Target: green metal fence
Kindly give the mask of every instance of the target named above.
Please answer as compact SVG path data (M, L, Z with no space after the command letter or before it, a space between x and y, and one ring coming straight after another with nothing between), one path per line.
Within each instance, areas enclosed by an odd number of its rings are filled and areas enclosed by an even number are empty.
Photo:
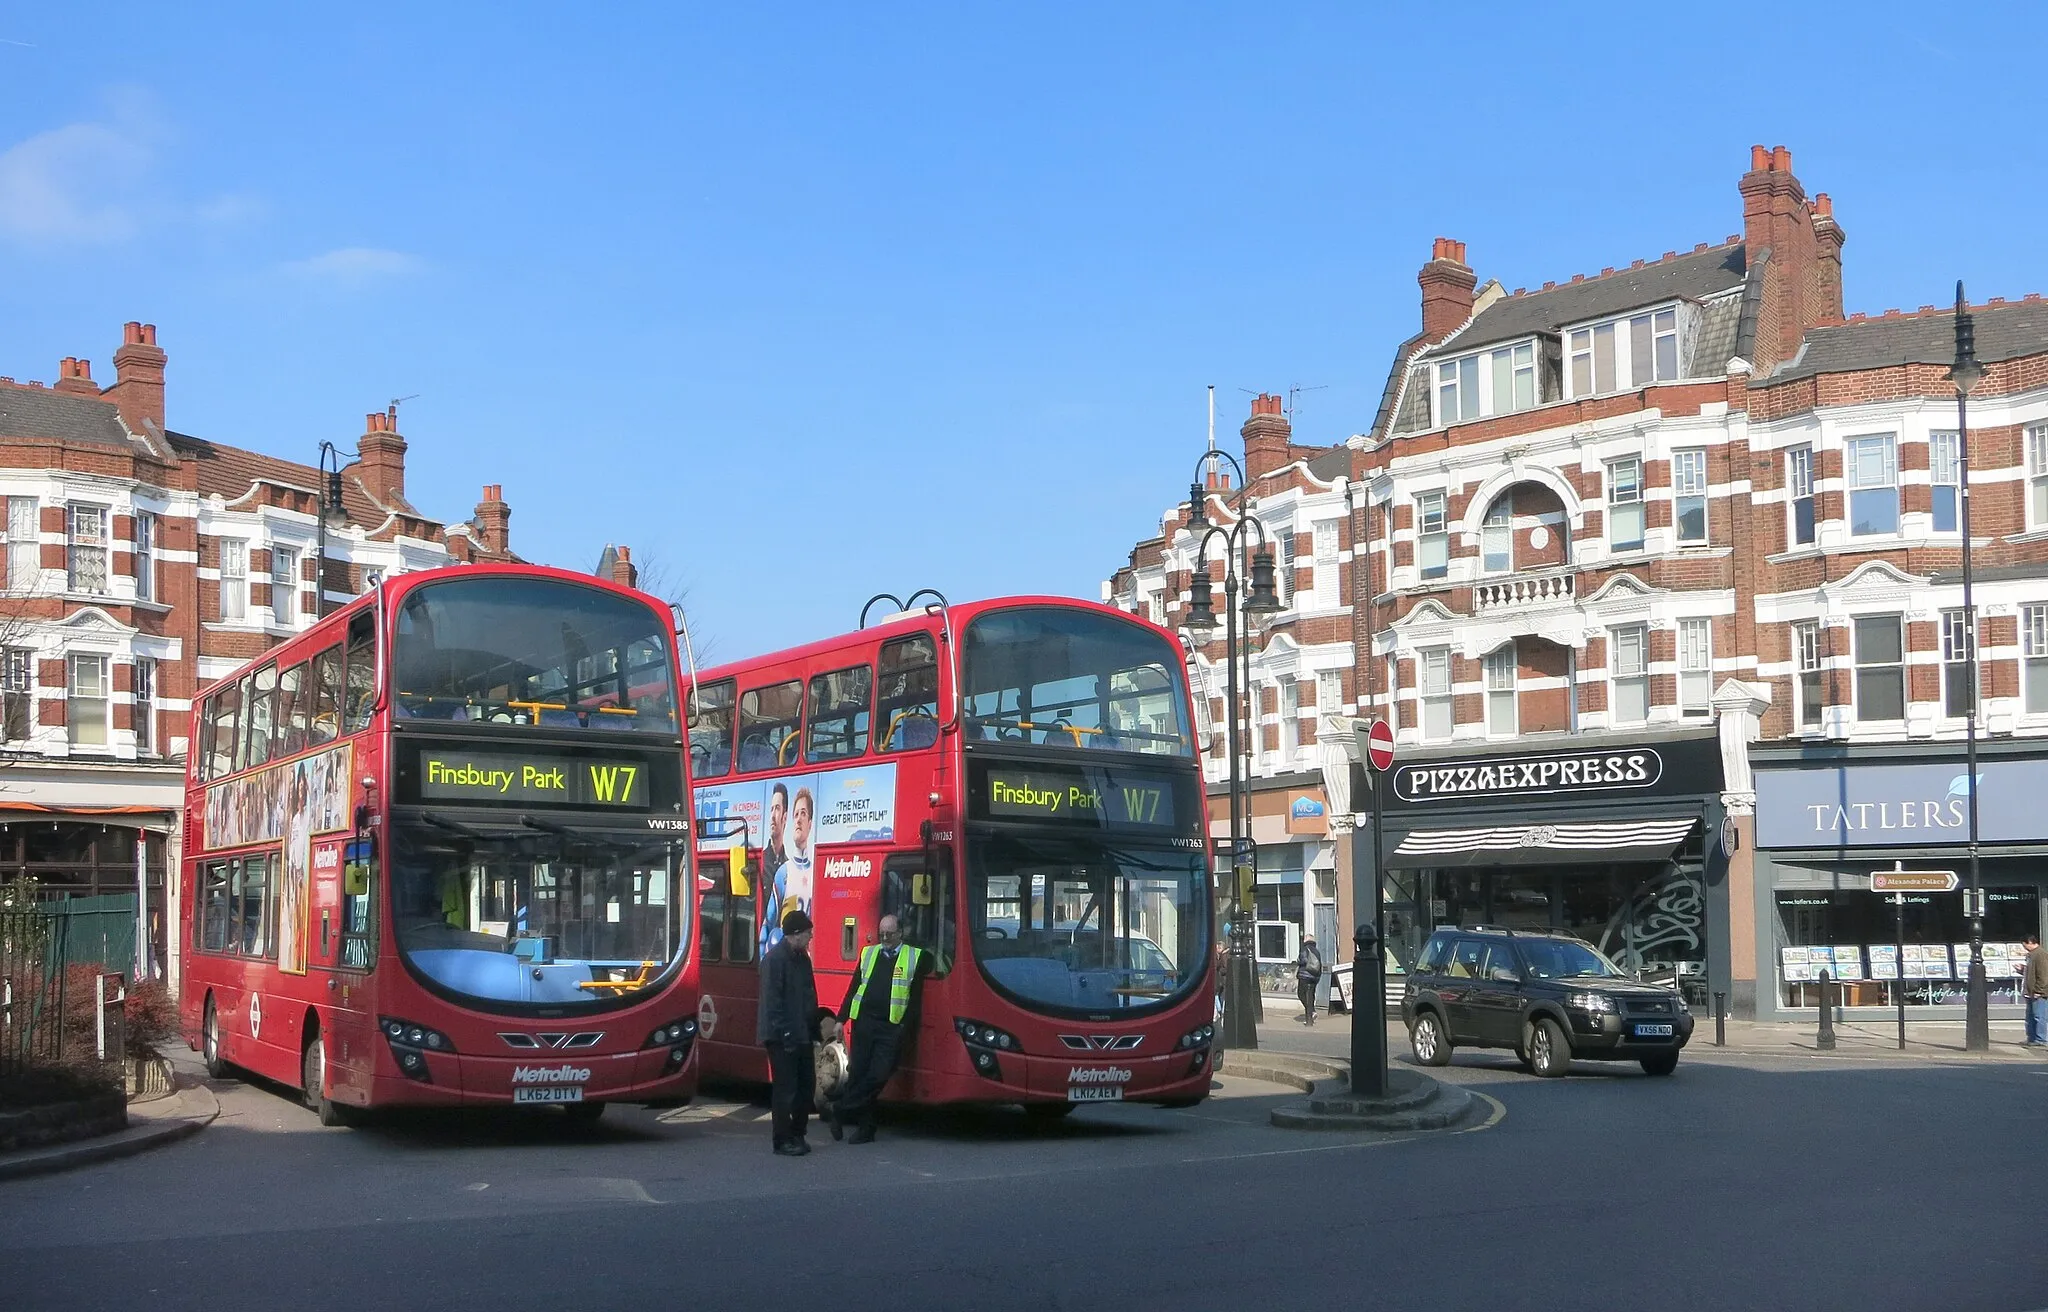
M64 1055L64 1019L66 997L65 936L72 922L67 918L47 914L40 906L0 908L0 1074L59 1063Z

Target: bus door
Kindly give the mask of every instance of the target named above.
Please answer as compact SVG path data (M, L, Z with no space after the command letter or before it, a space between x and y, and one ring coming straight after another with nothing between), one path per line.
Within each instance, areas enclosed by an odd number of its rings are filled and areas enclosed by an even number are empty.
M762 893L759 861L741 847L700 858L697 867L700 985L703 1000L699 1003L700 1041L747 1054L741 1062L761 1060L755 1040L760 934L759 904ZM728 1061L721 1064L728 1073L753 1076L753 1067Z
M369 987L369 971L375 957L373 875L375 864L372 838L338 835L314 844L309 950L328 980L325 1014L330 1036L327 1060L330 1084L353 1086L368 1096L379 1040L372 1014L374 996Z

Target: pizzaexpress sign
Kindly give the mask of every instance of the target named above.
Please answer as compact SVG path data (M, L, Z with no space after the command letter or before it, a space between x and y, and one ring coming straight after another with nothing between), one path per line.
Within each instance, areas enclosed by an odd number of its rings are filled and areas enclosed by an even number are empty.
M1718 754L1712 739L1636 743L1534 754L1405 762L1393 768L1390 805L1423 807L1456 803L1480 805L1588 795L1624 796L1665 795L1715 790L1719 785Z

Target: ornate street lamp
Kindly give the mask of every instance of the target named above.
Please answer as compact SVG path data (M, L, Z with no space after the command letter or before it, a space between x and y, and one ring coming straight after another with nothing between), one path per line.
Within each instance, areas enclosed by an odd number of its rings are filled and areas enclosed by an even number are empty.
M1246 513L1247 490L1241 465L1226 452L1210 450L1201 457L1196 470L1217 459L1228 460L1237 473L1239 485L1235 522L1227 528L1210 523L1205 509L1208 490L1199 479L1191 485L1189 528L1200 535L1190 586L1190 606L1184 626L1202 638L1212 634L1216 625L1208 551L1211 538L1222 537L1226 663L1227 749L1229 761L1231 896L1231 930L1224 982L1224 1043L1227 1048L1256 1049L1259 994L1254 962L1251 922L1256 910L1247 900L1249 845L1247 791L1240 741L1239 608L1240 572L1249 533L1256 544L1251 553L1250 582L1241 608L1247 619L1281 610L1275 582L1275 557L1260 520ZM1249 691L1249 651L1246 643L1244 688Z
M1983 378L1984 370L1974 351L1974 321L1968 310L1962 281L1957 282L1955 310L1955 358L1949 376L1957 392L1963 606L1965 631L1966 727L1966 776L1968 783L1968 877L1965 896L1970 929L1970 960L1967 973L1966 1012L1966 1050L1989 1050L1988 981L1983 956L1985 898L1980 870L1977 732L1979 694L1978 621L1974 603L1967 393Z

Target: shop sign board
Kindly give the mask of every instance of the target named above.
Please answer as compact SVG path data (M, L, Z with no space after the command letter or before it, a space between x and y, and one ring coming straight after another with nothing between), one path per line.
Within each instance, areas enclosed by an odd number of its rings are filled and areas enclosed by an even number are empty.
M1756 846L1783 849L1967 844L1969 834L1970 777L1958 762L1916 764L1841 764L1818 767L1767 767L1756 770ZM2048 796L2048 758L1978 762L1979 840L1987 843L2041 841L2048 831L2040 817L2040 799Z
M1543 800L1590 801L1677 796L1718 791L1722 780L1716 739L1704 737L1605 745L1572 750L1403 761L1393 766L1387 804L1392 809L1451 809L1474 806L1525 805Z

